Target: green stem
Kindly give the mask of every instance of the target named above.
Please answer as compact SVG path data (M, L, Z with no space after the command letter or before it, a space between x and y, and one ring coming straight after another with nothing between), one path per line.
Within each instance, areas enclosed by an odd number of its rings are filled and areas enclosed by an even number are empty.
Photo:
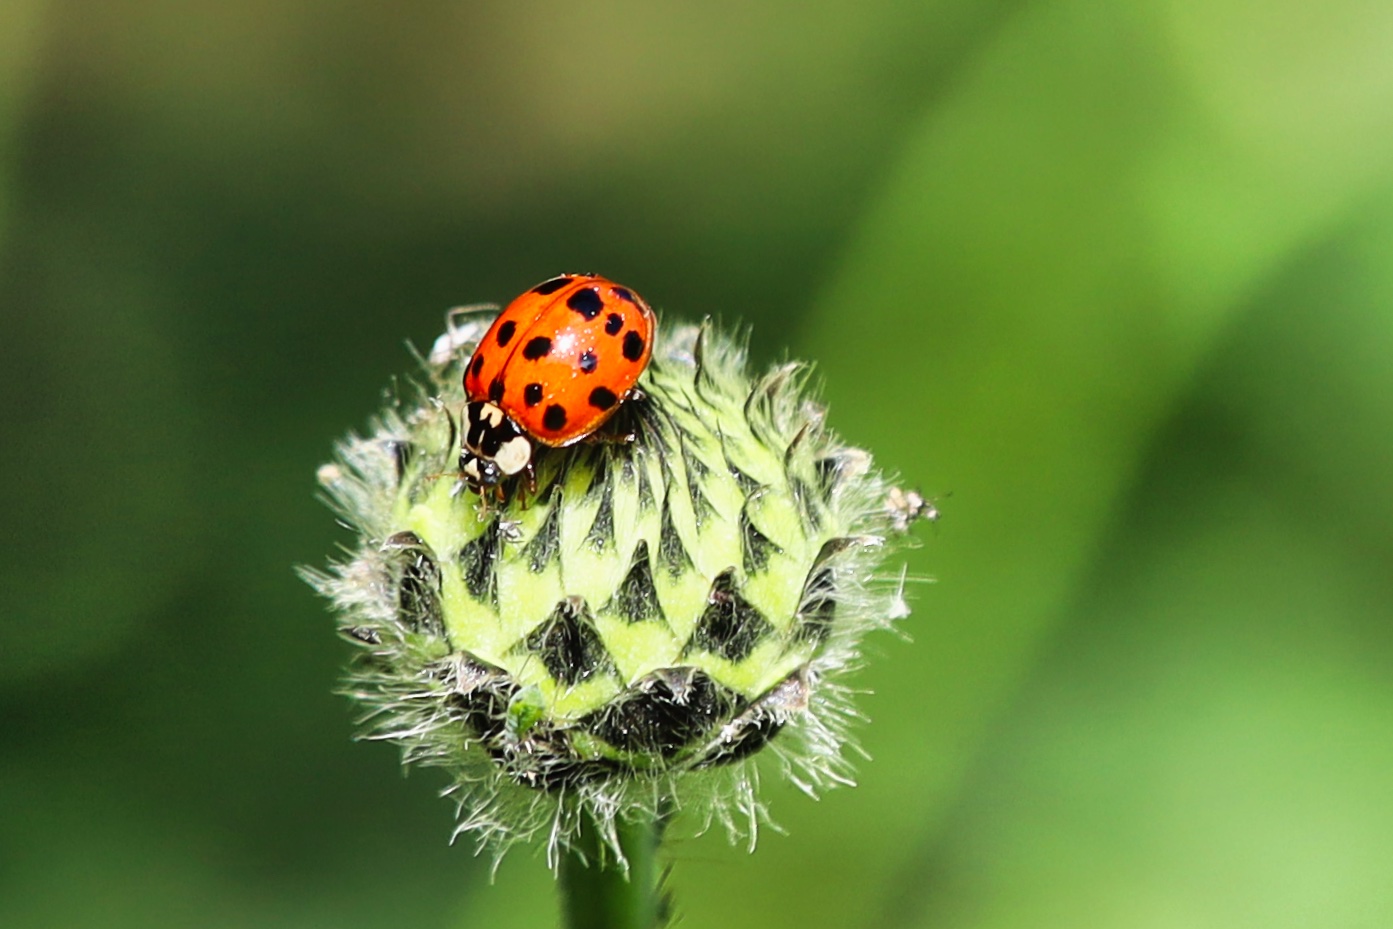
M564 925L568 929L654 929L665 922L663 901L659 886L657 855L663 823L649 819L617 822L618 841L629 866L626 870L608 846L599 837L592 820L587 814L584 818L576 843L562 860L559 875Z

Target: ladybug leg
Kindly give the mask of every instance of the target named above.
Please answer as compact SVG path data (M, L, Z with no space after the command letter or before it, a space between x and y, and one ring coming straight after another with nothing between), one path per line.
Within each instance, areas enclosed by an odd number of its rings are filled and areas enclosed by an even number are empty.
M636 388L628 397L623 407L608 421L584 439L588 444L607 445L631 445L638 441L640 432L641 418L646 407L647 395Z
M538 484L534 465L530 461L516 479L518 483L514 485L515 494L513 498L517 501L519 508L526 509L531 500L536 498ZM500 486L500 494L503 488Z
M596 445L627 445L635 443L638 437L636 431L630 430L621 432L608 428L595 431L584 440L589 444Z

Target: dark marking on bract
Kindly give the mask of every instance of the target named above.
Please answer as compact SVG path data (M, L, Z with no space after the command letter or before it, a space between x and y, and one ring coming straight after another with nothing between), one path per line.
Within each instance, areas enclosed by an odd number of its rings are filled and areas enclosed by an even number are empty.
M837 603L836 575L832 563L835 556L857 543L854 539L842 537L828 540L821 547L806 578L800 598L800 605L795 616L794 637L796 641L819 643L825 641L830 634L835 618Z
M820 530L822 525L822 515L818 504L818 500L809 484L800 478L790 476L789 483L794 499L799 505L799 510L807 526L814 531Z
M836 605L835 594L836 590L834 573L829 567L814 568L810 574L803 590L802 605L796 616L795 638L799 641L820 644L829 636L835 619Z
M773 627L756 608L741 596L735 588L734 568L727 568L713 581L707 600L707 604L683 653L688 654L694 651L704 651L721 656L732 662L744 661L761 641L774 633Z
M611 462L609 455L605 454L603 447L598 445L590 447L586 451L585 463L590 467L590 477L583 497L588 500L592 497L607 493L609 489L611 475L610 466Z
M529 407L534 407L538 405L543 398L543 389L540 383L534 382L526 385L524 389L524 402Z
M572 281L571 276L560 276L540 284L533 288L532 292L541 295L549 295L564 287Z
M646 540L639 540L629 568L610 604L611 609L630 623L653 620L664 621L665 617L658 599L650 565L649 548Z
M476 350L470 364L470 370L473 377L478 378L485 360L482 352Z
M635 330L629 330L623 338L622 351L624 357L630 361L637 362L642 358L645 347L645 342L642 336Z
M754 523L750 516L750 503L754 498L748 498L741 511L740 524L743 546L743 567L748 575L765 569L772 554L782 553L782 549L760 530Z
M619 334L623 326L623 317L618 313L608 313L606 318L605 329L606 334L613 336Z
M550 616L524 639L525 650L538 655L554 679L566 687L574 686L597 675L613 669L612 661L597 631L584 600L578 597L570 597L559 602Z
M760 483L733 462L726 444L725 434L718 431L723 459L728 472L736 481L742 494L747 498L761 487Z
M551 431L560 431L566 425L567 419L567 415L564 407L558 404L551 404L546 409L543 416L543 424L545 428Z
M379 631L371 626L355 625L340 630L343 634L357 644L364 645L380 645L381 639Z
M380 547L382 552L394 552L423 549L427 547L425 542L414 532L408 530L404 530L395 533L385 539Z
M748 757L761 749L784 727L785 723L770 715L758 714L747 718L743 716L730 724L722 733L722 737L698 765L702 767L728 765Z
M423 545L421 549L404 551L398 588L399 619L410 630L437 635L443 634L443 622L440 601L441 573L429 548Z
M523 348L523 357L529 360L537 360L547 355L550 351L552 346L552 342L550 338L545 336L536 336L528 341Z
M818 479L819 489L825 494L831 493L840 482L842 471L842 459L834 454L817 459L815 463L815 468Z
M578 290L569 296L566 302L568 307L581 315L588 320L592 320L596 318L603 308L603 301L596 288L586 287Z
M640 679L625 696L581 719L580 724L620 750L638 753L658 753L667 759L703 738L740 703L738 696L715 681L703 671L693 668L669 668L654 671Z
M488 397L490 401L496 404L501 402L504 394L504 384L501 377L496 377L490 384L488 390Z
M615 545L615 535L614 511L612 494L602 490L601 501L591 526L586 537L586 542L595 552L603 552L606 548Z
M459 553L459 561L466 588L476 600L497 605L497 580L496 567L501 544L501 534L499 521L496 516L476 538L465 544Z
M500 347L505 346L510 342L516 330L516 322L513 320L508 320L501 324L497 332L497 342Z
M578 360L578 367L584 373L588 374L594 372L598 364L598 358L592 351L586 350L581 353Z
M692 563L673 520L671 509L671 493L664 500L660 529L659 546L659 559L669 572L670 577L676 578Z
M579 761L572 758L573 749L568 733L549 725L544 738L534 734L527 739L525 754L513 750L495 758L503 763L504 770L519 784L530 788L548 791L564 791L579 785L612 779L624 767L618 761L602 758Z
M647 467L641 465L637 470L637 481L639 509L643 512L651 511L656 506Z
M714 509L707 497L702 485L702 479L709 473L709 469L687 442L679 437L679 444L686 476L688 495L691 501L693 514L697 529L700 530L708 517L714 515Z
M800 669L769 690L735 718L721 728L699 766L717 766L731 763L750 756L764 746L794 717L808 709L809 691L806 670Z
M559 538L561 491L559 487L552 492L548 505L550 508L544 521L536 534L523 549L523 554L527 559L530 570L535 573L541 573L556 556L559 550Z
M499 739L505 734L507 707L518 688L504 672L464 654L453 657L450 663L453 672L443 682L451 685L446 707L451 716L462 721L473 736L489 742Z
M414 455L414 450L411 444L400 440L391 439L384 443L386 450L392 456L396 478L398 485L404 480L407 470ZM449 444L453 446L453 437Z
M613 408L618 401L617 395L612 391L606 387L600 386L592 390L589 396L588 401L591 406L600 410L607 410Z

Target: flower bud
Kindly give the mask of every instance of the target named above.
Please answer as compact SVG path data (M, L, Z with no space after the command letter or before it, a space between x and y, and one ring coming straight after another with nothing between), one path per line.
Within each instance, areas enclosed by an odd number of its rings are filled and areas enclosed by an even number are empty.
M902 573L882 573L888 546L916 517L937 514L919 495L891 487L864 451L844 445L824 424L824 410L806 396L807 367L786 363L751 381L739 346L709 325L663 329L639 388L596 440L537 453L535 488L519 482L503 502L473 494L457 475L462 372L489 319L471 311L454 319L425 362L428 384L381 414L369 436L347 438L318 476L331 504L358 538L348 558L305 576L334 606L342 634L358 648L346 689L363 708L364 737L395 742L408 762L446 769L459 807L459 829L498 853L512 843L545 831L552 862L586 817L612 842L614 819L695 807L698 823L722 822L733 835L752 835L763 814L752 758L767 749L788 779L810 794L849 780L845 732L855 713L842 679L858 662L861 636L906 615Z

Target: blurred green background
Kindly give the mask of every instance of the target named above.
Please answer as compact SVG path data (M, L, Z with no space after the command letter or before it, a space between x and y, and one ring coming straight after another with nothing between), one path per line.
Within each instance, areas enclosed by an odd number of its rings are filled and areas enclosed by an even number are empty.
M836 428L939 500L945 516L912 555L912 642L873 640L861 784L813 804L770 776L765 792L786 835L766 832L753 856L713 835L673 845L670 881L684 925L734 927L1388 927L1393 916L1393 5L1372 0L848 3L366 3L7 0L0 4L0 526L0 927L538 927L557 918L549 876L538 857L514 853L490 886L487 863L447 844L451 812L434 771L402 779L392 748L350 743L351 707L331 693L347 651L292 564L320 564L346 536L314 497L313 473L337 435L364 422L393 376L413 368L402 340L428 346L450 305L508 298L560 270L597 270L637 288L666 316L749 322L760 364L790 354L817 359Z

